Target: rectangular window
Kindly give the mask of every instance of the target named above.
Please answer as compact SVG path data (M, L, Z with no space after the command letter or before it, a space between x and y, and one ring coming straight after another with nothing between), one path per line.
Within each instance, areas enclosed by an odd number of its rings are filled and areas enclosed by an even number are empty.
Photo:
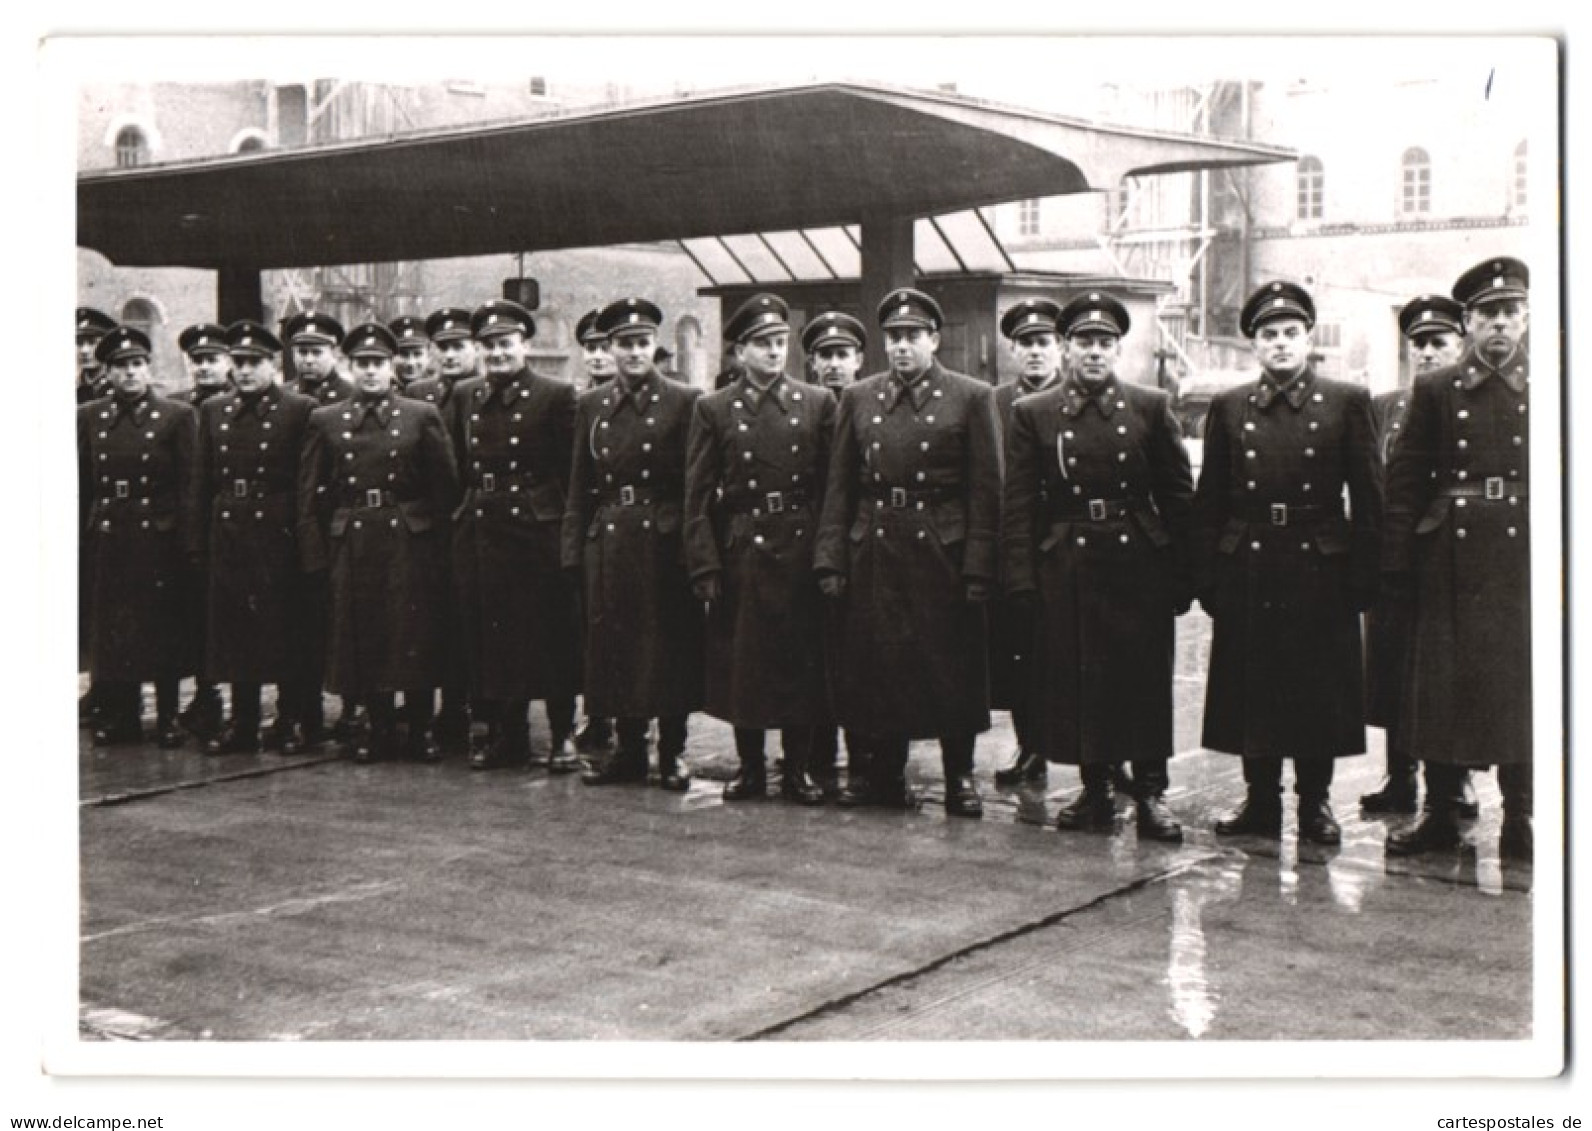
M1403 169L1403 178L1401 210L1406 215L1423 215L1430 212L1431 182L1430 167L1425 165L1411 165Z
M1038 199L1027 199L1019 202L1018 223L1019 236L1037 236L1040 232L1040 203Z

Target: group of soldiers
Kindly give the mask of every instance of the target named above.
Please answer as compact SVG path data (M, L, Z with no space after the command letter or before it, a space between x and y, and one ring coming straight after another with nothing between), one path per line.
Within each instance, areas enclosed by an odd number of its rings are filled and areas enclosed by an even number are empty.
M1311 360L1315 302L1302 286L1279 280L1256 290L1240 313L1262 373L1212 400L1198 485L1168 395L1119 371L1130 312L1107 291L1018 302L999 321L1021 374L998 388L940 365L941 306L917 288L892 291L876 311L888 369L858 377L870 330L843 311L813 316L799 334L809 381L789 377L790 308L771 293L751 297L724 324L734 363L712 393L663 376L655 362L662 311L641 297L617 301L580 319L586 391L529 367L534 315L508 300L345 330L326 314L298 313L275 333L255 321L190 327L179 339L194 374L193 392L170 400L150 392L148 337L87 309L78 316L84 622L98 742L139 739L141 683L155 681L158 741L183 742L176 681L199 674L192 712L213 712L219 683L231 684L231 715L204 738L208 753L298 749L323 737L322 688L342 697L356 760L431 759L484 723L470 765L579 771L588 785L647 781L654 721L659 787L686 790L688 716L699 709L733 725L739 764L726 801L768 797L766 731L780 731L779 794L796 803L915 808L905 769L912 739L938 740L950 815L981 816L973 749L994 708L1012 712L1018 754L994 776L1006 788L1045 780L1049 762L1078 766L1082 788L1057 814L1064 831L1115 828L1118 792L1130 792L1139 836L1177 842L1183 829L1168 805L1175 619L1198 601L1214 621L1202 745L1242 756L1246 796L1217 834L1280 836L1284 761L1292 759L1300 838L1329 846L1342 836L1328 799L1336 758L1364 753L1367 721L1388 728L1388 781L1360 800L1367 811L1415 813L1421 762L1427 793L1420 820L1387 840L1390 855L1452 849L1475 810L1469 770L1498 766L1504 855L1529 858L1532 847L1527 478L1527 267L1499 257L1465 272L1448 296L1418 296L1399 317L1419 369L1412 388L1376 402L1364 387L1318 375ZM532 699L545 703L552 741L545 760L532 751L527 716ZM262 685L277 686L277 720L261 740ZM576 735L576 695L583 695L588 729ZM296 379L280 380L282 353L290 350Z

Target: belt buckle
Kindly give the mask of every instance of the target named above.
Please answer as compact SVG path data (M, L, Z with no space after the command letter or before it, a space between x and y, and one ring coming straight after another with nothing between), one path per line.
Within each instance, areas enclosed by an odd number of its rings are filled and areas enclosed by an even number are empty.
M483 473L481 477L481 489L485 492L491 493L496 491L495 473Z
M1505 496L1505 482L1503 477L1495 476L1484 479L1484 498L1488 500L1502 500Z
M114 484L115 497L119 499L124 499L130 497L130 484L128 480L116 480Z
M908 503L906 489L898 487L892 487L890 490L890 505L894 508L902 508L906 507Z
M620 487L619 497L621 505L626 506L631 506L635 505L636 501L635 489L633 485L627 485Z
M782 513L785 509L782 492L768 492L765 497L766 508L769 514L777 514Z
M248 497L249 487L247 479L235 479L233 482L233 497L239 499L244 499Z
M382 491L379 489L367 489L365 493L366 502L366 506L370 508L380 508L383 504Z
M1093 521L1104 521L1107 517L1107 509L1105 501L1101 499L1092 499L1088 501L1088 516Z
M1275 503L1270 505L1270 521L1273 526L1288 526L1288 509L1286 504Z

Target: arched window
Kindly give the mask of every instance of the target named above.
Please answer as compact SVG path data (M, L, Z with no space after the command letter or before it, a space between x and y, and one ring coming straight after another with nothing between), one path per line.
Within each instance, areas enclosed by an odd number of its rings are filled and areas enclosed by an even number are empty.
M1404 152L1401 164L1401 184L1400 213L1406 216L1425 215L1431 211L1431 170L1429 157L1424 149L1413 147Z
M159 320L159 313L153 303L144 298L134 298L127 301L122 308L120 320L123 325L138 329L153 341L154 337L154 328Z
M115 140L116 167L132 167L147 164L150 158L150 146L146 135L139 127L130 125L122 128L117 134Z
M251 127L239 131L232 139L229 145L229 152L236 154L264 151L267 147L267 138L263 130Z
M1511 199L1512 209L1524 209L1527 204L1528 169L1527 164L1527 142L1523 139L1514 150L1514 168Z
M1322 219L1324 199L1324 170L1321 160L1313 156L1307 156L1300 159L1297 168L1297 219Z

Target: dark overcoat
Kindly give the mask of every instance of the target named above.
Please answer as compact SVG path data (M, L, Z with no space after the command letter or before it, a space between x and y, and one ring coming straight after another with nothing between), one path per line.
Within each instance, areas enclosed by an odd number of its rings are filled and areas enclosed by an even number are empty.
M206 572L205 673L210 680L251 684L280 683L294 672L305 603L297 542L296 480L309 419L316 402L272 384L252 398L233 392L208 399L200 410L187 536L191 553L202 557Z
M449 419L466 494L453 526L453 580L460 637L472 696L488 700L548 699L574 696L579 688L579 589L562 568L560 537L568 490L576 396L570 384L524 370L500 386L481 376L460 381L449 402Z
M1532 758L1529 531L1529 366L1522 348L1497 372L1471 350L1453 367L1417 377L1408 417L1388 475L1388 513L1383 570L1413 579L1413 618L1400 718L1413 758L1465 766L1529 763Z
M1391 730L1396 722L1409 634L1411 629L1410 606L1405 595L1384 590L1378 592L1376 601L1365 617L1365 666L1367 721L1372 725ZM1384 496L1386 500L1386 474L1403 429L1410 401L1410 390L1400 389L1376 395L1372 399L1372 411L1384 481Z
M702 704L702 615L691 593L684 560L683 525L686 455L693 403L701 391L652 373L631 393L618 378L579 395L568 505L562 528L564 566L582 570L586 624L583 683L586 710L593 717L642 718L688 714Z
M185 534L190 546L190 561L189 582L186 588L186 599L194 659L200 680L215 681L203 671L207 656L207 613L209 580L206 565L201 554L197 559L191 551L193 542L191 521L185 521ZM207 401L231 391L233 386L230 381L219 388L209 388L196 385L172 394L171 399L191 405L195 412L196 427L201 424L201 408ZM194 499L190 491L190 503ZM198 439L196 434L196 453Z
M1309 367L1279 390L1266 377L1217 394L1207 415L1203 466L1195 501L1197 592L1214 621L1203 727L1204 747L1255 757L1333 758L1365 752L1363 663L1359 613L1375 598L1382 502L1379 465L1368 390L1360 386L1319 377Z
M908 390L889 373L873 375L847 388L841 395L815 562L816 570L849 578L837 619L830 692L840 724L863 733L920 738L981 732L989 727L988 648L985 605L966 600L966 582L996 583L1001 479L998 427L992 388L982 382L935 364Z
M195 650L186 590L190 585L182 526L187 515L195 429L193 409L186 404L149 393L127 405L114 396L92 401L78 408L77 433L80 491L88 503L84 531L90 609L88 651L89 668L95 680L138 682L181 677L194 670Z
M318 405L323 406L340 403L352 399L355 394L355 387L350 378L335 372L328 377L318 381L306 381L302 377L286 384L290 390L315 400Z
M739 727L762 728L814 725L827 717L823 659L822 607L812 563L835 416L835 397L825 389L781 378L759 395L744 375L730 385L696 400L690 434L686 487L686 547L690 578L719 577L723 595L708 610L705 628L705 710Z
M437 686L447 674L447 630L451 607L448 579L448 518L458 499L458 477L449 441L436 408L389 393L376 401L357 400L316 408L311 414L298 475L298 528L301 563L308 572L328 570L331 599L326 684L333 693L358 698L371 694Z
M1194 485L1189 460L1167 393L1111 378L1092 397L1075 379L1017 402L1008 443L1002 531L1008 593L1036 595L1037 624L1032 699L1037 749L1055 763L1090 764L1169 758L1173 754L1172 690L1176 616L1192 597L1188 537Z
M1004 585L989 604L990 680L991 708L1009 710L1023 707L1029 699L1035 626L1032 618L1006 600ZM1059 378L1054 377L1043 385L1036 386L1021 378L998 387L994 390L1002 451L1007 452L1014 405L1019 398L1058 385ZM1000 574L1005 576L1004 563Z
M440 374L415 381L399 391L399 395L412 399L435 405L446 418L455 390L465 380L442 376Z

